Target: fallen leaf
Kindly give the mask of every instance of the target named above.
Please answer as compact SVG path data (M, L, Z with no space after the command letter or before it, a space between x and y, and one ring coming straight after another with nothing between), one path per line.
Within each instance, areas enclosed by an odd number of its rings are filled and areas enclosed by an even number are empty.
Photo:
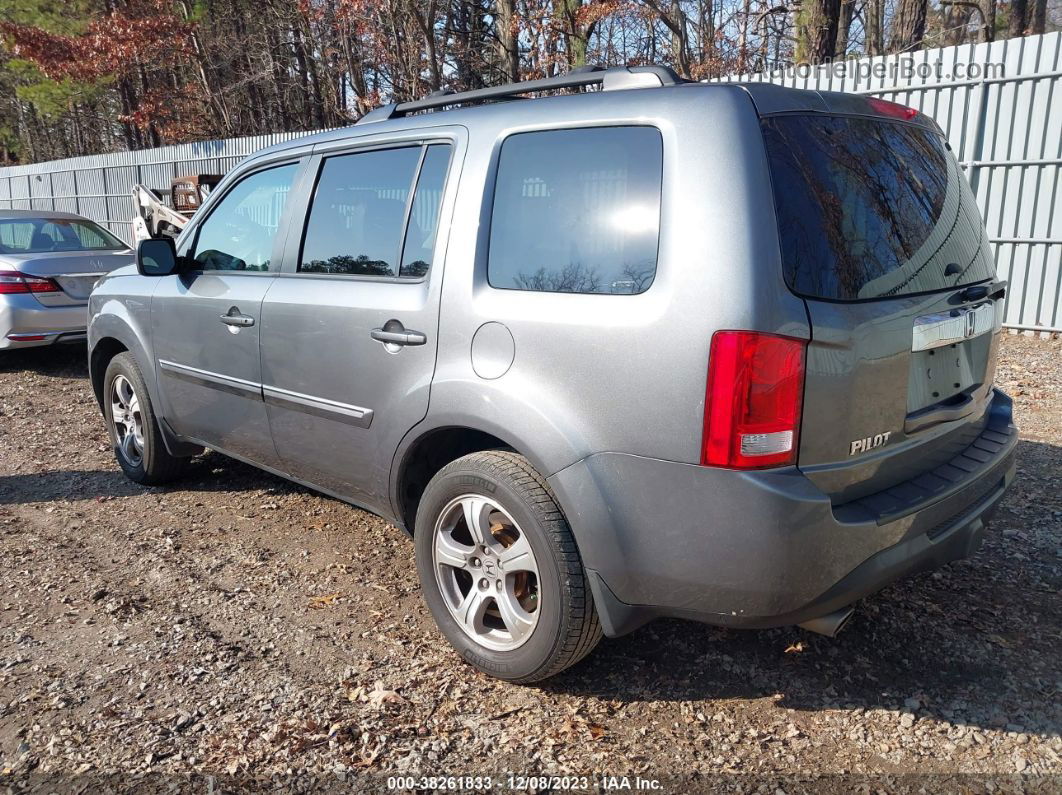
M340 596L341 592L337 592L322 596L312 597L309 604L309 607L315 609L321 609L333 605Z
M381 681L377 680L372 691L368 692L368 699L369 703L378 708L382 707L386 704L391 703L400 705L408 702L395 691L386 689Z
M359 752L352 760L352 766L356 768L367 768L373 766L383 749L381 745L368 752Z
M806 648L805 644L802 641L792 644L785 649L785 654L798 653L803 652Z

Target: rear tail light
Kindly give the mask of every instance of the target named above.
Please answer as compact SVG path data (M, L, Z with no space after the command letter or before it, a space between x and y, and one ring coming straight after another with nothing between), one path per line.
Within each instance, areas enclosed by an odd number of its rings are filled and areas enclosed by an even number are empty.
M880 115L888 116L905 120L910 120L918 115L918 111L913 108L889 101L876 98L868 98L867 102L874 111Z
M701 465L742 469L755 469L795 464L804 386L806 341L777 335L740 331L721 331L714 334L711 343L705 407Z
M0 294L50 293L60 291L58 285L50 279L32 276L12 271L0 272Z

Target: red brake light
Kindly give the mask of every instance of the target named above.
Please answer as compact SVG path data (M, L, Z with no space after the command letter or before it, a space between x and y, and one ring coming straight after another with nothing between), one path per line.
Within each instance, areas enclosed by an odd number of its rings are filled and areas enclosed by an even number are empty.
M918 111L913 108L896 103L872 97L867 99L868 104L878 114L906 120L910 120L918 115Z
M38 293L58 292L61 290L56 283L50 279L31 276L12 271L0 272L0 294L15 294Z
M719 331L712 336L706 396L701 461L702 465L742 469L755 469L795 464L803 397L806 341L782 336L742 331Z

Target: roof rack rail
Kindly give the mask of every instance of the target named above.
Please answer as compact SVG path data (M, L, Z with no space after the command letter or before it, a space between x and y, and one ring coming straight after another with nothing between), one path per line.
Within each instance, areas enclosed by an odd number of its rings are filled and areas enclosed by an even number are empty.
M358 120L355 124L366 124L400 117L423 111L456 105L480 103L495 100L517 99L527 93L596 85L600 85L603 91L637 88L671 86L687 82L668 67L654 65L604 68L599 66L585 66L554 77L520 82L463 92L455 92L445 89L437 90L424 98L408 102L387 104L373 110Z

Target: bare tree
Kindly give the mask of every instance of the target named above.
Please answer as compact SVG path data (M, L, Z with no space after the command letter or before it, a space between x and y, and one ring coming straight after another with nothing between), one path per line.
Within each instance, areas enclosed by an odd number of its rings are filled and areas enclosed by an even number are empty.
M841 0L802 0L796 19L796 49L795 58L797 62L815 64L821 63L831 59L835 55L841 6Z
M925 34L927 15L927 0L898 0L889 43L889 51L895 53L909 52L919 48Z

